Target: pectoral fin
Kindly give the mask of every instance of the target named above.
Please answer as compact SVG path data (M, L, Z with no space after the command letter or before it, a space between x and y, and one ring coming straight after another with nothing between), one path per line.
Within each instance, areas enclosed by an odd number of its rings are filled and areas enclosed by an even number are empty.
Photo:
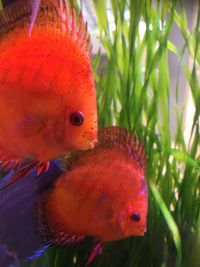
M14 129L14 134L29 135L34 135L38 133L43 129L46 127L47 123L47 119L46 119L42 116L36 113L29 113L29 114L22 118L17 124Z
M103 242L99 240L97 240L94 245L91 253L87 261L86 266L87 267L88 267L95 258L97 256L101 254L103 250Z

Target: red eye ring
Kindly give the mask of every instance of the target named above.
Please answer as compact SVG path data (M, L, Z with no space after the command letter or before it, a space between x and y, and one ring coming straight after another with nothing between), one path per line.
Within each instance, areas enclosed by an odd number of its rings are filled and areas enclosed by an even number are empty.
M84 114L82 112L78 111L76 112L71 113L70 117L70 121L72 125L77 126L81 126L83 124L84 120Z

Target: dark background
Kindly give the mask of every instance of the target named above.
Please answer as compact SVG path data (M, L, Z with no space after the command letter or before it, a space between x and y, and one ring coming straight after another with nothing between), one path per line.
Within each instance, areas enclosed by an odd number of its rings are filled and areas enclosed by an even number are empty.
M12 3L13 3L17 0L2 0L3 7L5 7L11 4Z

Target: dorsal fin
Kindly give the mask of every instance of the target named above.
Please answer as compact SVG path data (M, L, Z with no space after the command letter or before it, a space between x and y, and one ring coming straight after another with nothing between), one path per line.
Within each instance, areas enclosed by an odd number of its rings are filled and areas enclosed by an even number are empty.
M54 30L56 39L60 36L70 36L75 41L79 42L81 47L83 47L89 53L91 50L91 45L90 38L87 27L87 21L86 24L83 20L82 12L77 17L75 10L73 6L69 9L67 4L65 0L41 0L41 4L39 0L19 0L12 4L0 12L0 41L1 41L7 38L9 39L13 36L20 36L21 34L30 35L36 33L38 29L46 29L50 28ZM34 1L36 1L34 6L33 3ZM38 9L38 4L40 4Z
M9 33L13 31L18 28L26 28L28 25L30 21L31 11L30 4L29 0L19 0L10 5L2 10L1 9L0 16L0 40L2 41L3 38Z
M30 22L29 31L29 35L31 35L32 30L37 16L41 0L31 0L31 6L32 10Z
M133 159L138 162L138 163L144 170L146 167L146 156L143 144L134 135L133 139L130 133L129 133L127 129L119 127L120 126L110 126L112 127L107 127L99 131L98 140L98 142L97 146L110 148L114 147L118 147L123 150Z
M71 168L71 164L77 164L77 160L82 158L82 155L86 155L91 157L91 158L96 154L99 149L102 150L109 150L115 147L122 151L130 158L137 162L144 171L146 168L146 154L142 142L137 139L136 136L132 136L128 131L127 129L117 126L110 126L99 130L98 137L98 141L94 148L90 150L85 151L71 152L69 156L65 159L65 169L69 170Z

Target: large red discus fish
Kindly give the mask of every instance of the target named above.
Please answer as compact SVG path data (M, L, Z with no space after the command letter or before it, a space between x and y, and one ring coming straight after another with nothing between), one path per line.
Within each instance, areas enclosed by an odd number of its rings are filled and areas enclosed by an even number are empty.
M99 134L99 142L94 149L76 154L68 164L68 171L60 176L55 182L51 189L43 193L39 199L36 211L36 227L42 239L46 244L62 246L75 243L87 236L95 237L98 241L96 242L87 264L91 262L97 254L101 253L104 242L108 241L119 240L131 236L143 236L146 230L146 222L148 203L147 187L144 174L145 170L145 154L142 146L135 139L132 143L132 138L126 130L119 127L107 127Z
M97 123L95 85L91 66L90 51L91 46L86 23L85 25L81 14L77 19L74 8L69 12L65 1L53 0L43 0L40 5L34 27L30 32L31 0L23 0L15 3L0 13L0 123L1 127L0 134L0 164L3 169L9 169L20 166L24 160L28 160L28 164L34 166L66 154L71 151L92 148L96 139ZM43 169L47 167L42 165Z

